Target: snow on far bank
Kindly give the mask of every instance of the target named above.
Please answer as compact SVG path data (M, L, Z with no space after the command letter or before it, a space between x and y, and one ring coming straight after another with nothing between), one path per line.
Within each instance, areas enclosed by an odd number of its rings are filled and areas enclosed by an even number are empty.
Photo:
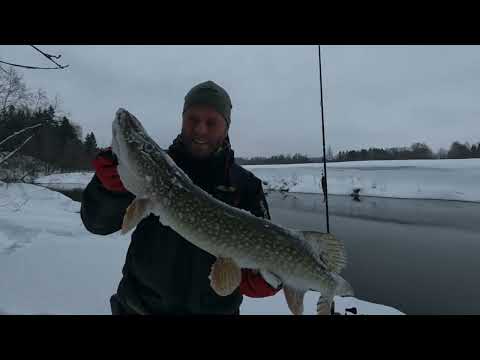
M6 184L0 182L0 295L0 313L7 314L110 314L109 298L115 291L121 276L121 272L130 236L121 236L118 232L104 237L89 233L81 222L79 211L80 204L57 192L38 186L26 184ZM241 314L278 314L290 315L282 291L273 297L262 299L245 298L241 308ZM371 314L394 315L402 313L391 307L364 301L354 298L335 298L337 311L343 314L347 308L356 307L359 314ZM305 295L305 314L314 314L318 293L310 292Z
M367 161L332 163L327 163L328 188L329 194L338 195L350 195L355 190L359 190L359 195L399 198L456 200L480 202L480 159L447 159L445 160L409 160L387 161ZM244 166L264 181L264 189L279 190L286 189L290 192L309 193L322 193L321 186L321 178L323 171L323 164L267 165L256 165Z
M327 172L329 168L368 168L372 167L378 169L394 167L406 167L429 168L437 168L460 169L469 168L476 169L480 169L480 159L434 159L436 160L427 159L425 160L382 160L360 161L331 162L327 164ZM245 165L244 168L267 168L276 167L280 168L299 167L314 167L323 168L323 163L308 163L304 164L289 164L267 165Z

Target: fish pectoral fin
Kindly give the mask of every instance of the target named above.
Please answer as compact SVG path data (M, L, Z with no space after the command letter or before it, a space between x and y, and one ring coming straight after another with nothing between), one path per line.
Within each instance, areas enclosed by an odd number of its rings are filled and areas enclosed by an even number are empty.
M215 262L212 266L209 278L212 289L220 296L226 296L231 294L240 284L242 275L240 268L233 259L229 258L218 257Z
M135 227L149 212L150 207L150 203L149 199L142 199L136 198L128 207L124 216L121 228L121 234L125 234Z
M295 289L284 284L283 289L284 293L287 304L291 312L295 315L302 315L304 310L304 306L303 302L305 293L305 291Z
M315 255L320 257L326 264L328 270L336 273L340 273L342 269L346 266L347 260L345 249L343 243L332 234L323 233L314 231L300 231L304 238Z

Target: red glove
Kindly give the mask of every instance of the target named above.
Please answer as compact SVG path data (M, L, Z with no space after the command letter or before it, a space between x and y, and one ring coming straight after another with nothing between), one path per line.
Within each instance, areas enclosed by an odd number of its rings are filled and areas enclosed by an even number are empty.
M260 272L250 269L242 269L242 279L240 285L240 293L249 297L256 298L260 298L272 296L281 290L281 287L275 288L270 285L263 277Z
M128 192L123 185L117 171L117 167L118 163L115 158L112 152L110 147L100 152L92 162L94 168L97 176L101 182L104 187L108 190L114 192Z

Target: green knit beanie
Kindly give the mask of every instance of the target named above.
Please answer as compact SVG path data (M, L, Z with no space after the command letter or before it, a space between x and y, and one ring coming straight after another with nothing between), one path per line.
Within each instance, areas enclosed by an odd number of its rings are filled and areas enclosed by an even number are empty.
M183 114L190 107L194 105L207 105L211 106L226 119L227 127L230 127L231 119L231 113L232 105L230 97L225 89L212 81L206 81L195 86L186 94L183 110Z

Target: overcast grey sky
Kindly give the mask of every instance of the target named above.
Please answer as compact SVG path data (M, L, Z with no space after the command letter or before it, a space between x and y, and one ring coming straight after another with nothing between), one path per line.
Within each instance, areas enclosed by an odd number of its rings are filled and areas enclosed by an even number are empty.
M111 123L117 107L124 107L138 117L160 146L167 147L180 130L183 97L192 86L202 81L212 80L220 84L230 93L233 105L230 135L237 156L267 155L298 152L314 156L321 155L321 132L318 57L317 46L116 46L36 45L46 52L62 55L61 63L71 65L66 70L20 70L29 88L44 88L52 99L57 94L61 97L63 110L70 114L71 119L82 126L84 134L93 130L101 146L109 145L111 138ZM335 151L375 146L388 147L409 145L415 142L427 142L435 151L440 147L448 148L453 140L475 143L480 141L480 46L322 46L325 115L327 144ZM0 45L0 60L39 66L50 66L49 61L29 47Z

